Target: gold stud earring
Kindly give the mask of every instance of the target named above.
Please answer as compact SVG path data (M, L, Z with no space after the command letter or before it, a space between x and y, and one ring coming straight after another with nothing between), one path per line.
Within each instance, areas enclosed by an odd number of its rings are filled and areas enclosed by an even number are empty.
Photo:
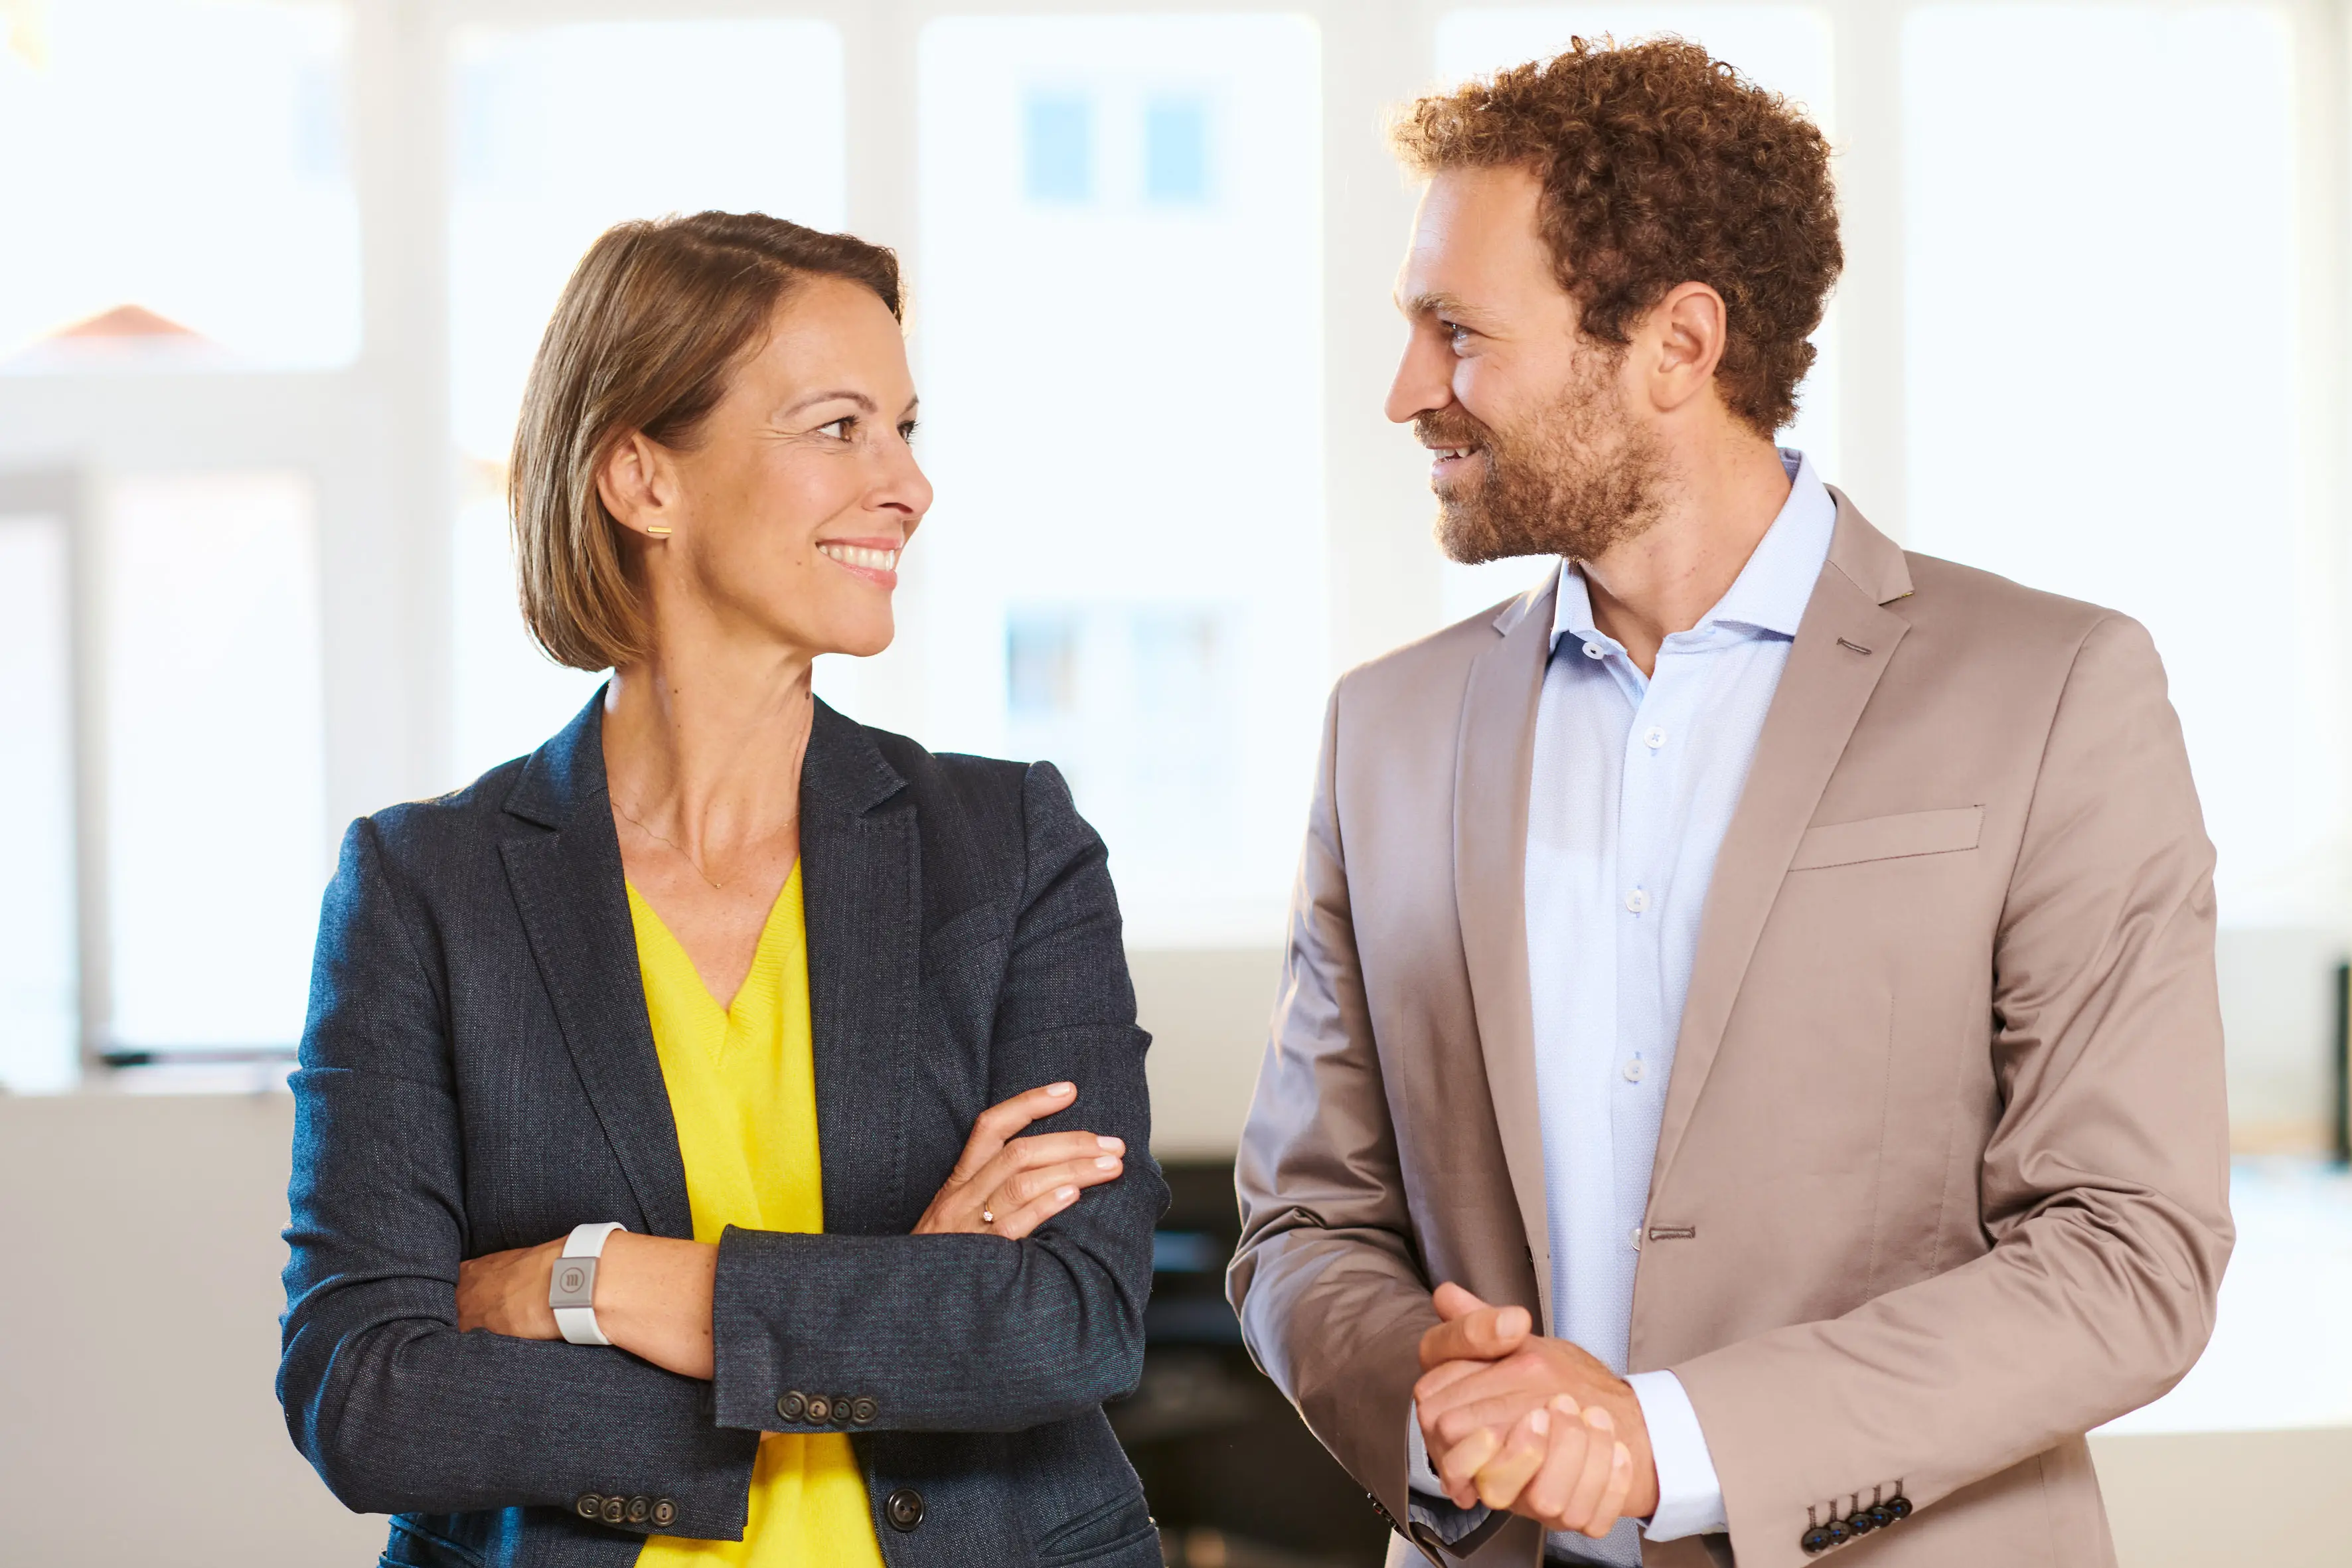
M667 537L673 532L672 529L667 526L654 525L646 525L646 531L650 537Z

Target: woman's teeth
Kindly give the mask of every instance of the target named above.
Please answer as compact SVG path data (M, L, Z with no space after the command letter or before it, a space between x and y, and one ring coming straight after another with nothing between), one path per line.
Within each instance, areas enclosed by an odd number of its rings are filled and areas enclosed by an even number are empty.
M884 571L894 571L901 552L897 549L876 549L830 542L820 542L817 548L830 558L847 565Z

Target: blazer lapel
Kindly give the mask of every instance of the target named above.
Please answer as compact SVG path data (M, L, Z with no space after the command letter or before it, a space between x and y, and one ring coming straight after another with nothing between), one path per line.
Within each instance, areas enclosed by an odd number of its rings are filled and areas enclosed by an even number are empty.
M1470 669L1455 761L1454 891L1475 1020L1501 1143L1530 1247L1549 1252L1549 1236L1535 1062L1525 914L1525 866L1535 718L1549 647L1552 585L1534 588L1502 612L1493 625L1499 635L1477 658ZM1549 1267L1535 1268L1544 1323L1551 1322Z
M499 847L516 904L580 1079L642 1209L641 1223L650 1234L691 1238L694 1224L675 1126L647 1015L619 849L608 804L601 742L602 688L569 727L530 756L505 805L507 811L555 831L506 839Z
M801 780L801 839L825 1229L854 1235L904 1226L903 1085L916 1048L922 923L918 820L910 801L883 811L905 785L865 730L819 701Z
M1831 551L1803 616L1763 727L1745 788L1720 848L1705 910L1664 1111L1651 1188L1654 1192L1672 1163L1716 1057L1749 961L1790 861L1855 724L1909 624L1881 606L1912 592L1902 552L1832 488L1837 513Z

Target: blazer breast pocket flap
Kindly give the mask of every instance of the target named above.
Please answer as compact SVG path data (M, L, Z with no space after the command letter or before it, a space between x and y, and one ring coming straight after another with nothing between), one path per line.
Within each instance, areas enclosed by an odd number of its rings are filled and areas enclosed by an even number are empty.
M1978 847L1984 812L1980 805L1958 808L1894 815L1811 827L1802 836L1790 868L1790 871L1834 867L1863 862L1950 853Z

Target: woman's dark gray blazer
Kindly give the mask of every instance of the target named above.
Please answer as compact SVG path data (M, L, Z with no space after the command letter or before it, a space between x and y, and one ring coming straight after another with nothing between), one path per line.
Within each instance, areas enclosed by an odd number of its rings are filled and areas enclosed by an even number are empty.
M1078 1563L1157 1568L1160 1554L1139 1486L1100 1408L1139 1382L1154 1225L1167 1196L1150 1148L1144 1058L1105 852L1052 767L932 753L817 705L803 775L801 826L825 1233L726 1232L717 1266L715 1381L680 1378L618 1351L457 1331L453 1292L461 1258L550 1241L579 1223L616 1219L643 1233L691 1237L688 1186L646 1012L603 763L600 700L539 751L443 799L396 806L352 825L326 900L299 1073L279 1395L296 1443L348 1507L394 1514L385 1563L472 1568L630 1564L648 1533L739 1539L761 1434L845 1428L865 1469L878 1539L892 1565ZM1074 1110L1032 1131L1081 1127L1126 1140L1129 1168L1027 1239L908 1234L950 1171L980 1110L1019 1091L1066 1079L1080 1088Z

